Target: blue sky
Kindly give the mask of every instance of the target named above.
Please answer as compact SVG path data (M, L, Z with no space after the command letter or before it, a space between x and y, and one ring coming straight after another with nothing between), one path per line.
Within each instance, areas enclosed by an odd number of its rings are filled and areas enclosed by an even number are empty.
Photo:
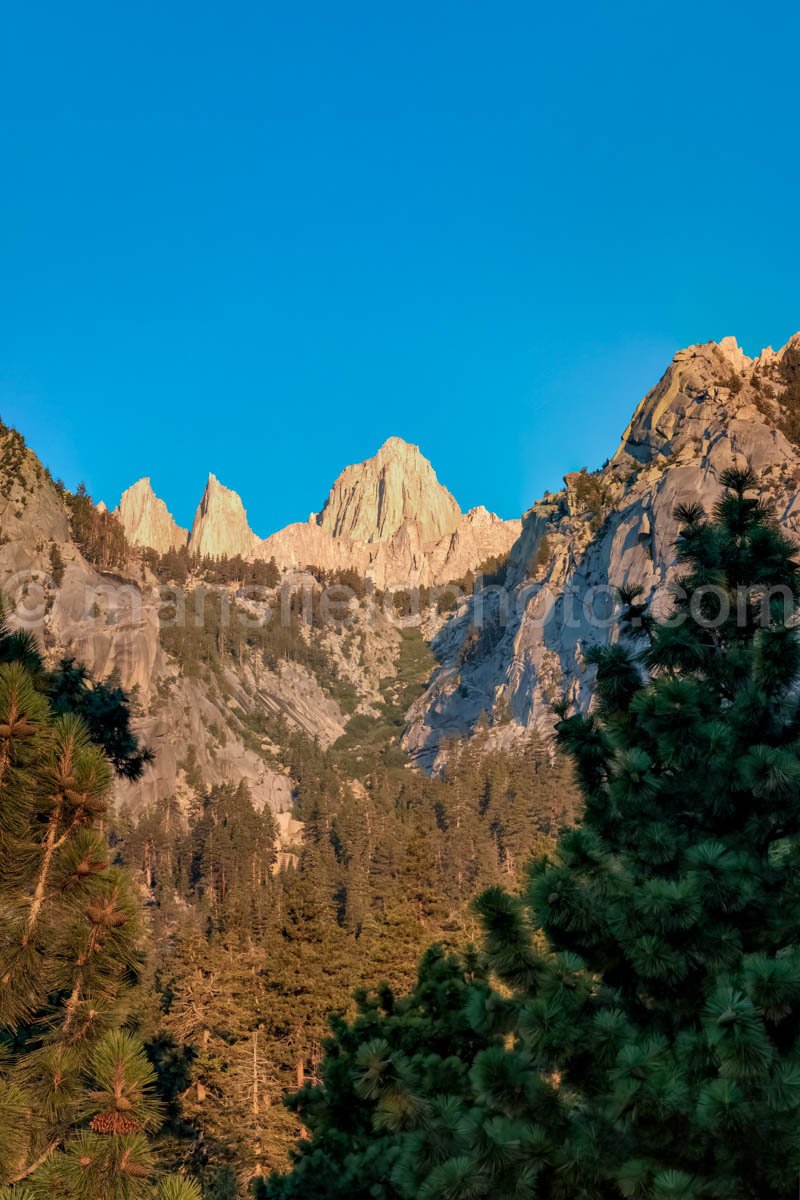
M749 353L786 340L800 325L796 60L800 20L795 4L685 3L375 3L43 3L4 5L0 35L0 416L20 428L54 473L113 504L124 487L146 473L182 523L189 523L209 469L241 493L256 531L265 534L319 507L340 468L368 456L392 433L419 444L464 508L483 502L505 516L517 515L567 470L598 465L613 450L635 404L680 346L734 333Z

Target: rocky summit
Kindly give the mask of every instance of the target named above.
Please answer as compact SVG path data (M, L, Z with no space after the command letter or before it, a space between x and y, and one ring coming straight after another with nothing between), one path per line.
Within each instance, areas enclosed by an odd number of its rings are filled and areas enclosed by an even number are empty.
M442 584L473 570L487 559L506 554L522 528L518 520L503 520L480 507L464 515L451 493L438 481L434 468L418 447L391 436L371 459L345 468L334 483L322 509L304 522L294 523L262 539L251 530L241 498L211 474L198 507L190 535L175 524L164 503L154 495L149 480L141 480L125 492L116 511L131 544L150 547L161 554L188 544L190 554L203 558L240 557L275 561L281 570L319 567L327 571L354 570L384 588L401 584Z
M432 466L417 447L392 436L381 447L375 456L361 463L346 467L334 484L324 507L317 518L317 524L335 538L343 537L366 543L386 541L408 523L416 524L421 542L433 542L456 530L462 515L456 500L439 482Z
M245 558L252 553L258 540L249 527L246 513L241 499L237 493L221 484L213 474L209 474L208 480L195 516L189 540L190 553L201 558L220 558L240 555Z

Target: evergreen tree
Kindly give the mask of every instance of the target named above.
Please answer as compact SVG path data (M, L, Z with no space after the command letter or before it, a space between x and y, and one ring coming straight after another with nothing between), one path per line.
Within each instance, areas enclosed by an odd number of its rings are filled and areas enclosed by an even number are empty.
M462 959L434 947L423 956L416 985L407 997L398 1000L386 985L375 994L357 993L358 1015L351 1025L334 1016L319 1084L309 1084L291 1099L291 1107L300 1114L309 1137L298 1145L292 1175L262 1182L254 1191L258 1200L386 1200L414 1194L425 1165L452 1136L450 1123L456 1098L468 1092L468 1075L463 1058L485 1042L471 1031L465 1012L465 997L470 986L483 977L484 968L472 951ZM397 1134L419 1121L420 1131L402 1143ZM419 1098L446 1091L450 1098L431 1103Z
M129 554L129 549L122 524L116 514L97 508L84 483L80 483L74 494L63 492L70 519L73 538L88 561L101 569L124 567Z
M255 811L246 790L228 785L199 791L186 820L165 803L116 824L115 850L145 888L155 953L146 967L148 1045L159 1074L159 1092L169 1107L165 1152L173 1165L187 1167L209 1188L226 1188L232 1171L240 1187L284 1168L301 1126L280 1101L300 1084L317 1085L330 1011L353 1016L352 992L370 972L400 996L412 985L420 955L432 941L462 946L477 933L477 921L468 906L477 885L517 878L510 854L498 863L493 828L514 796L513 836L522 846L553 821L566 789L563 771L541 747L535 772L526 763L526 753L503 756L508 787L498 788L490 812L481 806L489 767L482 754L464 755L442 781L379 764L357 784L352 779L352 755L324 749L298 736L291 739L291 775L296 784L294 813L305 825L293 851L275 859L271 815ZM161 1046L177 1048L181 1093L176 1097L171 1068L165 1076Z
M47 678L46 689L51 706L56 713L72 712L82 717L92 739L101 746L118 774L129 780L140 779L145 766L154 760L152 749L140 746L130 724L130 697L112 680L104 684L93 680L86 668L71 658L65 658Z
M127 873L110 864L108 847L97 826L107 812L112 766L80 717L73 713L53 714L47 696L26 667L32 656L24 640L1 636L4 664L0 666L0 1196L3 1200L61 1198L68 1200L196 1200L200 1193L182 1178L156 1184L156 1164L147 1137L160 1123L152 1089L153 1073L138 1039L126 1031L139 961L140 916Z
M626 624L633 642L594 650L587 658L596 668L596 706L589 716L562 712L556 736L574 761L586 809L581 825L562 833L555 852L535 860L522 898L493 888L478 902L494 985L472 987L466 1005L474 1034L491 1042L475 1053L456 1037L452 1051L469 1075L469 1089L454 1097L437 1082L418 1081L405 1102L405 1123L395 1120L380 1179L411 1200L543 1197L552 1200L789 1200L797 1195L800 1164L800 646L794 626L800 582L793 546L755 498L753 472L730 470L723 475L724 494L710 520L699 506L683 507L677 553L684 566L670 620L656 624L633 590L627 594ZM372 1105L372 1131L378 1137L396 1084L385 1056L363 1043L350 1059L348 1080ZM342 1162L361 1145L342 1117ZM448 1136L442 1135L438 1115L446 1110ZM334 1183L315 1194L336 1197Z

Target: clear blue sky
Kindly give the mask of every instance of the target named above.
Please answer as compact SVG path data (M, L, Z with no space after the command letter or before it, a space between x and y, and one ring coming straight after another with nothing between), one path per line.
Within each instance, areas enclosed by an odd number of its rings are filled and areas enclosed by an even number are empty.
M332 3L45 3L13 1L3 7L0 51L0 416L18 426L55 473L113 504L124 487L145 473L182 523L190 521L208 470L241 492L256 531L264 534L319 507L340 468L369 455L392 433L418 443L464 507L483 502L505 516L518 514L568 469L599 464L614 448L635 403L681 345L735 333L748 352L782 342L800 326L800 239L797 60L800 17L791 3L438 3Z

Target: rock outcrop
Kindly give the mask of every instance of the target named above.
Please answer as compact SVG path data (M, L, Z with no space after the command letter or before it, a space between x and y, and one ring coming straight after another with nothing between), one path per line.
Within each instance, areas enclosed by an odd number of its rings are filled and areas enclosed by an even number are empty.
M138 783L117 782L115 799L136 809L174 797L188 803L197 776L205 785L246 780L255 803L279 811L292 808L292 784L287 774L254 749L246 718L255 710L277 710L324 745L340 734L346 722L337 704L322 692L316 680L296 664L285 663L280 671L262 673L257 680L228 671L224 692L211 680L188 676L163 648L159 634L161 608L158 583L134 561L130 569L104 574L86 561L72 538L68 511L50 476L19 434L0 425L0 593L11 621L33 631L49 663L73 655L101 680L112 676L136 698L135 726L143 742L156 750L155 760Z
M435 646L441 663L426 694L413 707L405 745L421 765L436 769L448 738L468 736L479 720L490 721L500 742L552 724L551 702L565 693L579 708L590 703L591 674L583 664L587 646L615 639L614 590L623 585L639 585L656 609L669 607L669 585L676 571L674 544L678 529L673 510L678 503L700 503L709 509L718 497L720 475L727 467L753 464L765 498L773 503L786 530L800 542L800 334L780 351L765 350L756 360L747 357L732 338L679 351L659 382L639 404L614 457L598 473L567 475L565 491L544 496L525 516L520 536L510 554L505 594L467 600L439 634Z
M247 558L254 552L259 540L250 528L242 501L237 493L221 484L213 474L209 474L208 481L195 516L189 540L189 552L199 557L218 558L240 556Z
M421 542L434 542L456 530L462 514L457 502L445 487L439 483L432 465L421 453L418 447L392 436L381 447L375 456L361 463L346 467L334 484L327 500L317 519L317 524L333 537L368 543L387 541L409 522L417 525Z
M189 532L178 525L168 510L166 504L154 493L149 477L144 477L123 492L115 514L123 526L128 542L132 545L152 548L160 554L183 548L187 544Z

